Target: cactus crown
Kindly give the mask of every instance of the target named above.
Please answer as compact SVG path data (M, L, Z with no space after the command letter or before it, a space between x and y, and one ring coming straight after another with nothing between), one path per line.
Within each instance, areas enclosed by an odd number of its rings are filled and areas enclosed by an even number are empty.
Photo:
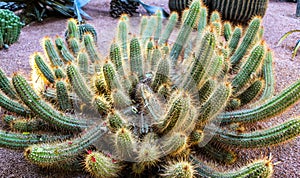
M300 96L300 80L273 98L269 98L272 86L263 84L272 82L272 71L270 67L271 54L258 34L261 22L261 17L254 17L242 37L240 27L236 27L227 22L223 25L217 12L212 20L207 20L206 9L199 1L195 0L191 4L174 43L167 43L177 20L177 14L172 14L164 32L160 33L162 22L158 16L143 17L141 33L141 37L135 35L129 36L129 18L121 18L117 30L118 38L112 42L108 56L104 58L99 52L92 33L84 33L81 39L74 19L68 22L69 37L65 43L59 36L54 40L48 37L43 40L44 56L36 53L33 61L35 81L47 85L46 89L30 85L19 73L12 76L12 83L8 82L0 89L5 92L7 88L13 90L26 106L15 101L10 97L0 93L4 100L0 100L1 106L10 112L36 119L48 126L46 130L68 131L76 135L68 139L64 138L59 142L50 142L42 144L30 144L45 142L49 138L38 141L33 133L23 137L13 132L1 133L0 146L22 148L26 147L25 156L29 161L44 167L53 167L64 168L60 165L74 165L85 156L85 169L96 177L115 177L122 174L144 175L152 174L164 166L161 176L172 177L192 177L196 176L221 177L240 176L269 177L272 171L272 162L265 160L255 162L235 172L216 172L194 157L201 147L213 159L232 164L236 159L235 152L229 148L255 148L278 144L299 135L299 119L294 119L270 129L248 133L243 133L242 125L269 118L281 112L299 100ZM249 109L241 108L253 101L256 106ZM193 33L192 29L198 26L200 31ZM1 75L1 81L5 81L6 75ZM94 148L96 152L85 151ZM13 122L9 118L5 122ZM160 43L162 38L165 43ZM57 137L51 137L54 141ZM228 124L238 125L237 127Z

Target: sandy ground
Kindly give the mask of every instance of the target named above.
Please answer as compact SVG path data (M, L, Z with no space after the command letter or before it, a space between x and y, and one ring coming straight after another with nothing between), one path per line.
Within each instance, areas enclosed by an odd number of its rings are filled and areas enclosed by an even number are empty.
M266 15L263 20L265 31L264 37L270 48L274 50L275 59L276 85L276 92L280 91L295 81L300 78L300 55L297 56L294 61L290 61L291 51L300 35L298 34L291 35L282 45L276 47L277 42L281 35L287 31L293 29L300 29L300 19L295 19L296 3L286 3L271 1ZM41 38L45 36L63 35L65 29L66 19L49 18L40 23L33 23L23 28L19 41L11 46L8 50L0 50L0 67L9 75L16 71L21 71L27 75L30 68L28 61L30 55L36 51L42 51L40 44ZM271 154L274 162L280 162L275 166L274 177L279 178L295 178L300 177L300 136L294 140L284 145L273 147L266 149L248 150L240 152L240 160L248 161L250 159L260 158ZM27 162L23 157L23 152L0 148L0 177L22 177L26 178L41 177L90 177L83 173L70 173L66 174L53 171L48 172L34 165ZM98 32L98 46L103 56L107 55L107 51L110 43L114 36L117 20L110 17L108 12L109 6L109 0L103 1L91 1L85 8L86 12L90 14L94 19L88 22L93 24ZM275 125L284 121L292 117L300 116L299 103L287 112L277 117L270 120L266 123L257 123L263 127ZM130 21L133 28L131 33L136 33L140 17L132 17ZM151 2L151 4L163 6L167 9L167 0L160 1L158 0L150 1L148 0L144 2ZM239 161L237 164L241 166L246 163Z

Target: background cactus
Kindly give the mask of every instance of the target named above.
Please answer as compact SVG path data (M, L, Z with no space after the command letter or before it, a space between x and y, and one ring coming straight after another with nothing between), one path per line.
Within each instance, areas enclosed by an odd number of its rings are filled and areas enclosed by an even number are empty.
M238 67L231 71L230 57L235 53L227 53L227 46L231 38L225 41L209 19L208 24L202 31L201 38L197 38L196 34L184 34L190 38L194 38L199 46L192 45L192 52L185 59L182 54L184 47L180 50L177 58L165 51L156 66L151 69L152 55L147 62L149 52L148 43L142 44L143 39L128 36L128 59L124 59L122 53L116 52L115 42L112 43L113 59L100 55L95 44L88 47L100 57L96 60L91 60L92 55L88 55L88 72L82 75L78 63L78 57L74 54L74 61L62 61L61 69L66 75L66 79L59 77L55 78L55 84L64 80L67 86L69 98L73 101L73 108L66 113L58 111L60 103L55 92L51 96L54 102L45 101L44 96L60 88L39 78L33 78L48 87L41 87L34 83L31 87L20 74L15 74L12 78L12 83L18 98L22 100L19 104L25 108L29 108L32 113L52 128L46 132L56 131L63 134L72 133L74 137L56 142L49 141L45 144L33 144L25 149L25 155L28 160L43 167L63 167L60 165L74 165L73 169L77 168L76 163L86 161L86 170L99 177L113 177L119 175L153 175L161 168L160 175L168 177L185 176L189 177L201 175L206 176L224 175L224 177L246 175L259 177L268 177L272 171L272 161L265 159L254 162L237 171L219 172L206 167L202 168L203 163L192 157L199 153L198 143L204 143L209 133L217 133L207 147L212 146L217 149L212 149L208 152L209 158L218 160L223 159L235 160L223 155L234 155L227 150L237 145L241 147L262 147L277 144L293 138L299 135L299 119L294 119L278 126L261 131L256 131L248 133L241 133L242 129L236 130L230 129L228 125L219 125L219 118L229 115L241 119L247 115L247 110L237 105L235 111L225 112L229 101L237 98L258 80L262 79L263 61L267 58L264 54L259 67L252 67L252 77L238 90L233 93L232 82L235 77L246 69ZM263 108L254 111L265 116L262 120L274 116L274 109L281 112L289 106L298 100L298 82L274 98L260 101L260 97L253 97L252 102L259 102L258 108ZM11 147L15 144L29 139L15 135L3 134L2 146ZM244 48L248 55L258 47L263 51L267 49L261 39L256 39L250 47ZM148 41L153 39L154 50L162 50L166 44L159 45L156 40L150 37ZM80 51L85 51L87 46L79 37L73 37L79 41ZM243 56L240 60L242 66L250 61L254 56ZM195 0L191 6L190 12L198 9L200 2ZM238 49L248 37L246 32L238 42ZM48 66L53 71L59 68L47 59ZM213 60L222 61L219 68ZM176 46L168 44L171 49L180 49ZM101 151L101 154L93 154L93 150ZM70 50L68 41L66 41L67 50ZM122 164L109 164L110 161ZM143 64L135 67L133 63ZM54 46L54 50L59 54L58 49ZM188 13L186 19L192 19ZM86 35L92 39L90 34L85 34L83 40ZM107 167L100 167L106 162ZM47 38L53 43L55 39ZM108 176L107 169L112 170ZM187 87L181 83L189 83ZM86 154L84 150L92 150ZM289 104L290 98L295 98ZM191 25L189 21L184 25ZM145 147L152 148L145 151ZM258 16L255 21L261 20ZM255 118L249 121L256 122ZM251 142L252 139L260 141ZM222 154L215 152L221 150ZM223 149L218 149L218 144Z
M266 11L268 3L268 0L255 0L251 1L243 0L234 0L230 1L220 0L204 0L203 2L207 5L211 13L215 10L218 10L221 14L222 19L225 20L229 20L233 22L240 23L248 23L249 20L255 15L263 17ZM181 12L186 8L189 6L192 1L190 0L169 0L169 7L171 11L174 11Z
M3 9L0 9L0 49L4 48L8 48L8 47L19 39L19 36L22 28L24 24L21 22L19 17L15 15L12 11Z

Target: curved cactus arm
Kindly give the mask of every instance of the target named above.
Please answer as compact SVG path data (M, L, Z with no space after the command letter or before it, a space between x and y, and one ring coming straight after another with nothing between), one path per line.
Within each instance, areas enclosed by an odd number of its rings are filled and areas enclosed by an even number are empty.
M272 53L270 49L267 50L267 51L262 70L262 74L265 81L265 85L263 91L263 92L259 100L259 102L264 101L268 99L273 97L275 90L275 80L273 68L273 57Z
M100 123L100 125L90 128L78 136L69 140L66 140L59 143L51 142L53 143L39 144L35 144L30 146L25 150L24 154L27 159L31 162L35 164L39 165L43 167L56 166L54 165L64 164L64 162L70 161L83 152L100 138L107 132L107 127L102 127Z
M2 91L4 93L9 97L12 99L16 99L17 97L17 95L11 83L10 82L10 81L6 75L0 67L0 88Z
M171 34L175 27L179 17L177 12L172 12L170 16L167 24L165 28L163 33L162 34L160 39L159 40L158 44L161 45L167 42Z
M12 113L13 113L23 116L28 116L32 114L33 114L30 110L26 108L19 103L15 101L12 100L4 95L0 92L0 106L4 109Z
M276 96L272 98L266 102L254 108L248 109L243 109L231 112L226 112L222 113L216 117L219 119L224 123L235 123L239 122L244 123L251 123L266 119L276 115L282 112L292 105L296 103L300 98L300 79L293 84L292 85L281 92Z
M257 177L270 178L273 172L273 165L271 161L269 160L258 160L245 166L238 170L230 172L220 172L213 169L201 162L195 157L194 156L190 156L191 161L195 164L195 168L196 174L200 175L201 177L220 178L231 178L252 177Z
M188 15L188 16L185 20L175 42L175 43L172 48L170 54L171 60L176 63L183 48L183 47L186 43L191 32L193 28L197 22L199 16L201 4L200 1L196 0L198 1L193 1L191 5L190 4L190 9Z
M51 125L57 128L64 128L62 129L77 131L84 128L88 127L88 125L93 121L89 121L82 119L77 119L66 116L63 115L55 110L50 106L43 101L34 91L23 77L17 74L15 74L12 79L14 87L15 87L16 91L23 102L40 118L44 120L50 124Z
M29 146L30 145L40 143L44 143L48 142L63 139L65 139L70 136L51 136L48 134L32 134L27 132L19 133L10 132L2 130L0 130L0 146L14 149L23 149Z
M257 131L249 133L236 133L225 130L214 130L212 131L216 131L217 135L212 139L218 142L218 143L227 147L253 148L265 147L282 143L292 139L300 135L300 119L298 116L298 118L288 121L274 127L265 130Z

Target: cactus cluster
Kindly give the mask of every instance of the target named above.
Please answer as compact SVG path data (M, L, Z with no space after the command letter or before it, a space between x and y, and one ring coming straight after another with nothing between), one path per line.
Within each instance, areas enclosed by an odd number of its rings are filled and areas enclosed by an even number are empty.
M2 120L11 127L10 131L0 130L0 143L1 147L25 149L24 154L27 160L42 167L86 171L95 177L115 177L154 176L186 178L199 177L271 177L273 170L273 162L268 158L255 161L235 171L221 172L210 167L197 158L198 154L205 153L209 158L229 164L234 163L237 157L235 152L243 148L256 148L276 145L300 136L300 119L296 118L271 128L249 132L244 132L243 125L267 119L281 113L300 99L300 79L274 97L274 80L272 66L272 53L263 40L260 33L262 19L258 16L253 18L243 33L241 27L222 22L219 13L214 12L208 20L207 9L199 0L194 0L185 15L174 43L169 38L178 20L178 13L172 13L164 29L160 12L150 17L142 17L139 34L129 36L130 22L128 16L121 16L117 26L117 34L110 47L109 55L105 57L98 50L92 34L87 32L80 39L78 27L74 18L68 21L66 42L59 35L53 39L46 36L42 41L44 52L36 52L31 56L32 80L28 81L19 73L13 74L11 82L2 71L0 77L0 106L8 111Z
M225 0L203 0L203 1L207 6L211 12L215 10L218 10L221 14L223 20L229 20L236 23L244 23L244 24L249 22L253 16L259 16L263 17L265 14L268 4L269 0L251 0L253 1L245 0L233 0L229 1ZM190 0L169 0L169 7L171 11L174 11L181 12L185 9L190 5L192 1Z
M20 23L20 18L13 13L12 11L3 9L0 9L0 49L4 48L8 48L9 46L10 45L16 42L19 38L20 33L22 28L24 24L21 21Z

